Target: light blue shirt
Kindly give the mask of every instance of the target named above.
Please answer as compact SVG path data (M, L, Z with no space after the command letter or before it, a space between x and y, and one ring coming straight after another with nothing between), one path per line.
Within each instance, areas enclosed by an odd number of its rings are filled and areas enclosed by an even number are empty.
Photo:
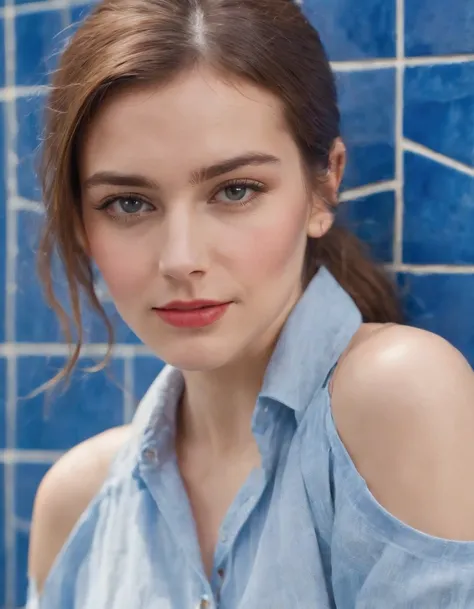
M442 540L416 531L389 514L372 496L338 436L331 412L327 379L361 322L359 310L326 269L319 270L286 323L268 367L255 408L252 427L261 455L262 467L253 471L231 506L220 529L211 579L205 576L189 503L179 474L174 447L175 411L184 384L180 371L167 366L148 390L141 407L144 425L137 424L133 438L118 457L105 484L81 518L51 570L39 606L45 609L452 609L474 608L474 543ZM31 581L30 606L37 602Z

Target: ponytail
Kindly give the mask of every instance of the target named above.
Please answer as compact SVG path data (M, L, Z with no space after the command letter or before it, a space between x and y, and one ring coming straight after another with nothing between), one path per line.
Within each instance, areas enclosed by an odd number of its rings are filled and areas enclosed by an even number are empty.
M381 266L372 261L366 247L358 238L345 228L336 224L323 237L316 239L309 239L306 252L305 281L305 287L321 266L325 266L355 302L361 312L364 322L383 323L389 322L398 323L404 321L395 285Z

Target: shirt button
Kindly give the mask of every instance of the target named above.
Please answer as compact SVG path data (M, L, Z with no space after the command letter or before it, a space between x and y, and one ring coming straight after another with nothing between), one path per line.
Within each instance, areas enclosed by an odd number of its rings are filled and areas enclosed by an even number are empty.
M153 462L157 461L157 451L154 449L150 448L143 450L143 458L148 462Z
M201 598L201 599L197 609L209 609L210 607L210 602L207 595L206 595Z

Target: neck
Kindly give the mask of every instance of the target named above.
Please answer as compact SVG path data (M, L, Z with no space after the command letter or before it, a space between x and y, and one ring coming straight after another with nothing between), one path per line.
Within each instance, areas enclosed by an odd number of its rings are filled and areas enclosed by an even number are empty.
M270 349L244 361L215 370L203 372L184 372L185 388L180 406L178 428L181 441L189 445L198 444L207 446L211 454L222 455L240 452L255 443L251 429L251 422L256 402L271 353Z
M257 398L261 389L267 366L284 323L301 294L299 292L297 297L289 303L287 308L269 329L258 345L253 345L250 353L242 354L238 360L214 370L202 371L184 371L185 388L178 412L178 421L177 432L179 445L206 447L206 451L215 457L235 454L257 446L252 432L251 424Z

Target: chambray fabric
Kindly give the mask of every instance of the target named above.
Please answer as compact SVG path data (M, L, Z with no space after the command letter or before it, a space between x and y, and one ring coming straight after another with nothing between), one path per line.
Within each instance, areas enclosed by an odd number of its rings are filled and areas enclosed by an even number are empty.
M441 540L414 530L393 517L375 500L352 462L336 430L331 412L328 377L362 321L357 307L324 267L313 279L287 321L270 362L255 406L252 427L262 457L262 467L253 471L233 502L221 527L210 582L204 573L190 507L179 475L174 448L175 409L184 384L181 373L168 365L153 383L140 406L133 437L116 460L106 482L76 526L51 571L38 606L42 609L405 609L474 608L474 543ZM39 601L31 581L30 608Z

